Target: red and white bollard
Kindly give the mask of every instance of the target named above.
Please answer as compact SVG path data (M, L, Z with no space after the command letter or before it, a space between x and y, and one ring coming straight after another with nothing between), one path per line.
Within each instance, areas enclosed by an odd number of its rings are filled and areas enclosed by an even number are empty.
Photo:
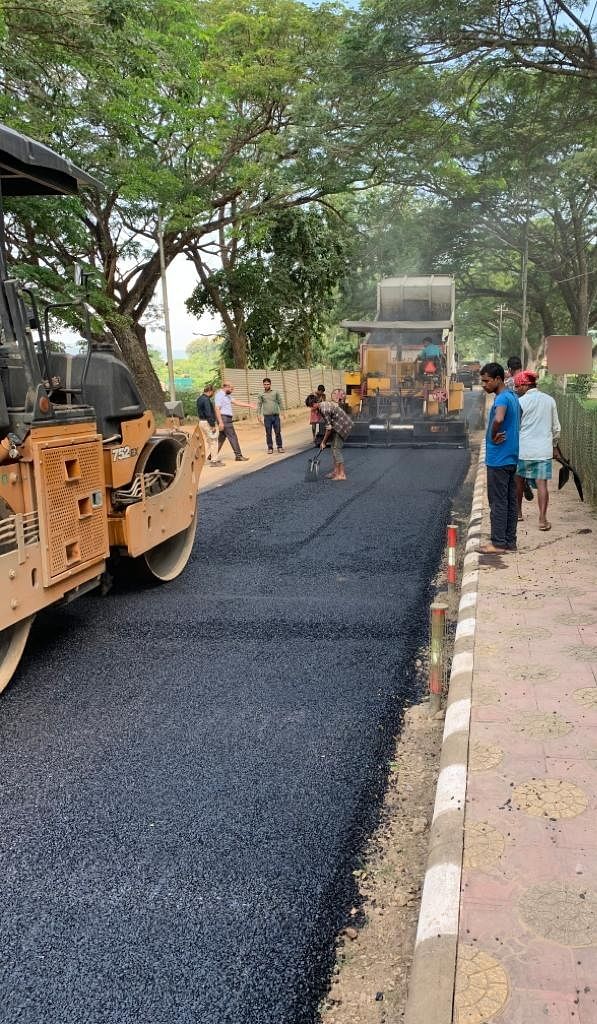
M443 602L434 602L430 609L430 663L429 678L430 710L436 713L440 708L446 670L445 645L447 604Z
M455 523L447 526L447 580L449 588L455 587L457 582L457 569L456 558L458 538L458 527Z

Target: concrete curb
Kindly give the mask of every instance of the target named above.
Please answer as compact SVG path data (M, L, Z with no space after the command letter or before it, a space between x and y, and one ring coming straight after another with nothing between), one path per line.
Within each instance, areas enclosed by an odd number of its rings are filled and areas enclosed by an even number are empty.
M464 834L464 824L473 670L473 655L476 627L476 611L479 577L478 554L485 490L484 443L480 451L464 559L461 591L438 778L427 866L423 888L404 1024L452 1024Z

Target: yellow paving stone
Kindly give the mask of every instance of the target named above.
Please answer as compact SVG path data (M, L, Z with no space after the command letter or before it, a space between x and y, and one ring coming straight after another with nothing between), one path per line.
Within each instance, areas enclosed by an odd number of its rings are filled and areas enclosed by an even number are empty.
M473 704L477 706L496 706L499 702L498 695L495 689L489 686L473 685Z
M558 621L565 625L590 626L597 625L597 616L591 613L572 612L564 614L558 616Z
M512 723L514 729L523 735L539 739L557 738L568 734L573 728L572 724L568 722L561 716L555 713L530 712L521 714L519 720Z
M573 696L576 701L590 708L597 708L597 686L593 686L589 687L583 688L574 691Z
M567 652L571 657L583 662L597 662L597 645L589 645L579 644L567 647Z
M563 946L580 947L591 946L597 943L597 893L584 886L562 882L553 882L532 887L520 898L519 911L523 922L533 931L542 937Z
M560 672L554 667L542 664L535 664L524 666L520 668L510 668L510 672L513 679L534 682L543 682L552 681L560 678Z
M479 772L492 769L498 766L501 762L503 758L503 751L500 747L490 744L483 744L476 741L471 744L469 755L469 769L473 772Z
M505 836L487 821L468 822L465 828L463 866L469 869L482 869L491 867L499 861L503 854L505 847Z
M575 817L585 811L588 805L588 798L584 791L573 783L564 780L554 779L533 779L519 785L513 791L514 804L522 811L532 817L546 817L556 819L563 819Z
M454 1007L454 1024L483 1024L497 1014L504 1008L509 996L509 981L507 973L499 961L483 951L461 943L458 949L458 960L456 973Z

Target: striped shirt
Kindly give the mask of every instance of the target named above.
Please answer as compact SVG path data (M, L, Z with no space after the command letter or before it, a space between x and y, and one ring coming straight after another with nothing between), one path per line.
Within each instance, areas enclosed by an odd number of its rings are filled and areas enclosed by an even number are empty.
M341 438L346 439L352 429L352 420L336 402L328 401L320 402L318 408L327 426L335 431Z

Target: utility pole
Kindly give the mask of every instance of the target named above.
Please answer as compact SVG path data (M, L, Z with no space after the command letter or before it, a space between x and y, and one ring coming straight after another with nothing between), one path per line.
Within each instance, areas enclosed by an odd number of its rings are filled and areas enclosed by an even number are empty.
M163 238L163 225L159 205L157 211L157 217L158 237L160 264L163 306L166 341L167 362L169 379L170 401L175 402L175 386L173 362L171 330L167 286L166 271Z
M525 217L523 239L522 262L521 268L522 284L522 307L521 330L521 361L523 368L525 364L525 355L527 336L527 297L528 275L529 235L529 218L528 201Z
M498 331L498 358L501 358L502 354L502 344L503 322L503 315L507 308L504 303L500 303L498 307L493 311L499 314Z

